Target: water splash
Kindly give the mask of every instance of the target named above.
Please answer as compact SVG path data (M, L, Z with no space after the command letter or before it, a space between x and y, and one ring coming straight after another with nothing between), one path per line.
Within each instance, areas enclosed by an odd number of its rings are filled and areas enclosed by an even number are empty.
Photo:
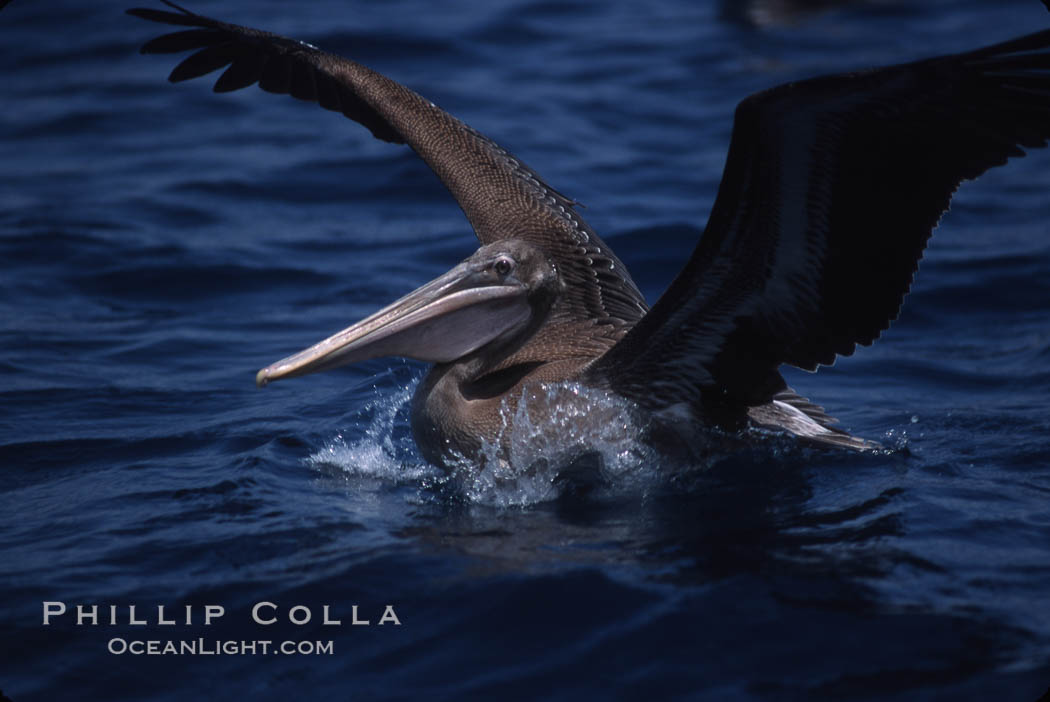
M568 493L646 495L674 473L694 475L725 460L762 462L811 454L806 447L787 434L754 428L742 433L725 433L716 429L690 430L688 436L660 435L675 444L688 445L688 453L676 459L671 444L659 451L641 439L650 435L650 424L638 407L622 397L575 383L545 384L522 391L520 396L505 399L500 410L501 427L492 441L484 441L477 457L451 456L444 470L428 464L420 456L409 429L409 406L422 376L417 373L408 379L397 377L374 387L375 397L354 413L356 426L365 427L355 440L340 432L304 462L313 469L336 470L345 477L375 481L378 488L411 486L423 501L458 501L502 508L527 506L555 500ZM910 436L903 429L886 433L882 454L907 453Z
M888 455L897 454L910 455L912 437L906 429L901 428L889 429L884 433L882 442L885 448L881 451L882 455Z
M653 474L653 450L638 440L644 431L634 404L613 395L571 383L544 385L524 393L514 402L504 401L500 412L502 427L493 441L484 443L478 457L453 456L447 471L431 466L420 457L409 431L409 406L420 379L418 375L397 390L375 387L375 397L356 412L357 424L365 427L361 437L349 441L342 431L304 461L311 468L325 470L334 468L346 477L363 478L391 486L416 485L422 495L437 499L462 499L469 503L501 507L526 506L556 499L567 490L594 489L638 490Z
M335 468L349 476L370 478L397 485L417 482L436 471L419 457L410 433L408 416L411 399L422 377L417 373L408 382L391 393L388 388L373 387L375 396L355 413L356 424L365 426L363 436L348 442L342 432L324 443L323 448L305 459L304 464L315 469Z
M638 440L645 430L635 406L623 398L574 383L555 383L524 390L514 403L505 400L501 408L502 427L493 441L483 442L480 463L459 458L450 474L460 492L471 502L505 507L524 506L556 499L567 490L616 489L635 490L652 475L653 450Z

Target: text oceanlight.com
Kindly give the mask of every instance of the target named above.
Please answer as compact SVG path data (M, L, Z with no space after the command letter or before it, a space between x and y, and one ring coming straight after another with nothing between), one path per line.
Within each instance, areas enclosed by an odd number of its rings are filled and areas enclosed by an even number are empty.
M281 654L286 655L334 655L333 641L284 641L258 640L246 641L228 640L224 641L201 638L190 640L148 640L113 638L108 642L107 649L111 654L122 655L251 655Z

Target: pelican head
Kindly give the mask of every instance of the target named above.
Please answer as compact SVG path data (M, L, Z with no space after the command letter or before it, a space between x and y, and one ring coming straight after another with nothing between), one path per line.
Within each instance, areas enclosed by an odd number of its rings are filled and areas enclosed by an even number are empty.
M481 351L494 351L513 343L520 344L541 325L557 296L560 284L556 267L540 248L520 240L508 239L483 246L451 270L363 320L306 349L259 370L255 380L260 387L276 380L308 374L378 357L399 356L434 363L453 363Z

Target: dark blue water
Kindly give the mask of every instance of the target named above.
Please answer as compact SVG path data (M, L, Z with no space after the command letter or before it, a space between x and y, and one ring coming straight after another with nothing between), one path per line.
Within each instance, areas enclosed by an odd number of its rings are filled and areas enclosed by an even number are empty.
M816 375L790 373L794 387L824 404L852 431L898 449L878 457L811 453L782 444L668 474L654 461L649 479L592 499L549 499L515 486L452 494L410 444L404 405L424 367L386 359L256 390L256 370L337 330L452 266L476 246L459 208L410 151L382 143L338 115L254 89L216 97L205 82L166 83L173 57L139 56L136 49L164 29L124 15L125 3L16 0L0 14L0 467L0 689L13 700L276 699L298 694L341 699L960 699L1035 700L1050 683L1050 153L1035 153L962 188L935 238L901 318L878 344ZM865 2L783 24L755 24L741 3L651 2L262 2L197 0L191 9L292 35L365 62L421 92L515 152L560 190L586 204L585 216L628 265L652 302L691 251L716 193L736 101L757 90L796 78L970 48L1049 26L1050 16L1036 0ZM197 640L331 642L330 655L143 655L109 653L112 642ZM263 627L250 619L258 602L273 602L281 622ZM99 624L75 624L75 605L100 605ZM43 602L65 602L70 613L42 626ZM312 620L299 627L286 620L293 605L311 608ZM204 605L224 606L226 615L205 627ZM387 604L401 623L378 625ZM180 620L159 625L157 605ZM343 626L321 624L324 605ZM149 623L130 626L127 605ZM371 626L351 626L353 607Z

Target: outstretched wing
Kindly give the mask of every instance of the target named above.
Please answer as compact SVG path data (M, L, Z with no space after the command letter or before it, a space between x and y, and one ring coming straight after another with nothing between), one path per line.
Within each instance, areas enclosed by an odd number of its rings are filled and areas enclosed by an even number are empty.
M190 28L153 39L142 47L142 53L171 53L196 51L173 69L168 79L174 82L195 78L226 67L214 86L216 93L236 90L258 83L263 90L312 101L364 125L380 140L409 145L432 168L462 208L482 245L509 238L523 239L544 249L555 260L566 283L567 303L579 319L626 328L642 317L648 307L624 266L575 211L574 202L550 187L533 171L489 139L410 90L356 62L322 51L312 45L258 30L221 22L195 14L166 0L162 0L178 12L137 8L127 13L147 20Z
M713 411L741 412L741 408L767 402L784 384L776 369L783 363L812 370L875 340L897 316L930 235L959 184L1030 149L1045 146L1050 130L1050 30L980 50L860 73L830 76L784 85L747 98L737 108L732 139L721 185L706 229L688 264L646 317L590 369L591 375L647 406L655 407L684 402Z

